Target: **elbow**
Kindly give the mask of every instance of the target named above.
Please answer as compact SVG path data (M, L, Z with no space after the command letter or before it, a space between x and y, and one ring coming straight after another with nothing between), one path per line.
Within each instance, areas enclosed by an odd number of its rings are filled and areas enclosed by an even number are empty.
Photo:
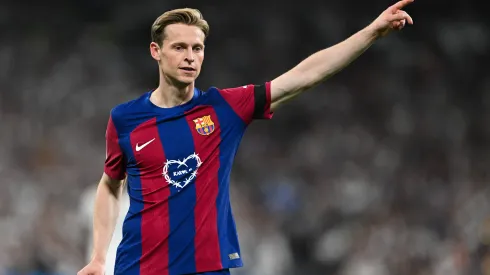
M99 187L101 189L108 193L108 195L110 195L116 198L117 199L119 199L122 194L123 187L125 180L116 180L112 179L104 173L104 174L100 182Z

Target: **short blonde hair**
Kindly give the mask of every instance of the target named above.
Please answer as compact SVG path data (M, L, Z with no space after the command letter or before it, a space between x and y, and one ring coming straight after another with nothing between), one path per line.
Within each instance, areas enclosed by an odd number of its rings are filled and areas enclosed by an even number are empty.
M208 23L204 19L200 11L196 9L188 8L181 8L168 11L164 13L156 19L151 28L151 36L152 42L156 43L161 47L165 38L165 29L168 25L175 24L180 24L178 23L199 27L203 32L206 38L209 34L209 27Z

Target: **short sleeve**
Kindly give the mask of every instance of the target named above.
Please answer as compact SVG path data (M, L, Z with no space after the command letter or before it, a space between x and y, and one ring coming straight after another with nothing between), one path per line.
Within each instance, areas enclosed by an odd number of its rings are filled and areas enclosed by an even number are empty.
M121 180L125 178L125 164L124 155L119 144L119 141L117 131L111 116L110 116L107 127L106 134L106 157L105 161L104 172L111 178L117 180Z
M232 88L221 89L220 93L238 116L247 124L251 123L255 119L271 119L273 115L271 108L271 97L270 82L267 82L261 85L253 85L253 84Z

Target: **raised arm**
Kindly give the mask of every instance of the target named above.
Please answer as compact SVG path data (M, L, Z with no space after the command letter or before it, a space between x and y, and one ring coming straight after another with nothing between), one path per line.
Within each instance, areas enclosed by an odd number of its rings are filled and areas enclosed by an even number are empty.
M335 45L317 52L308 57L292 69L278 77L271 82L271 102L273 111L281 103L318 84L332 76L348 65L353 61L372 45L375 40L387 34L392 30L399 30L403 28L406 22L413 25L413 19L405 12L401 9L415 0L402 0L387 9L383 12L369 25L345 40Z

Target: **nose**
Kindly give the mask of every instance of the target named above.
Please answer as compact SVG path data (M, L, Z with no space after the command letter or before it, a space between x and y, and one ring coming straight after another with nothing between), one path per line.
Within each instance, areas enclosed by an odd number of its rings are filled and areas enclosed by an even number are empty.
M192 49L193 48L191 48L187 50L186 53L185 59L189 64L194 62L195 58L194 57L194 53Z

